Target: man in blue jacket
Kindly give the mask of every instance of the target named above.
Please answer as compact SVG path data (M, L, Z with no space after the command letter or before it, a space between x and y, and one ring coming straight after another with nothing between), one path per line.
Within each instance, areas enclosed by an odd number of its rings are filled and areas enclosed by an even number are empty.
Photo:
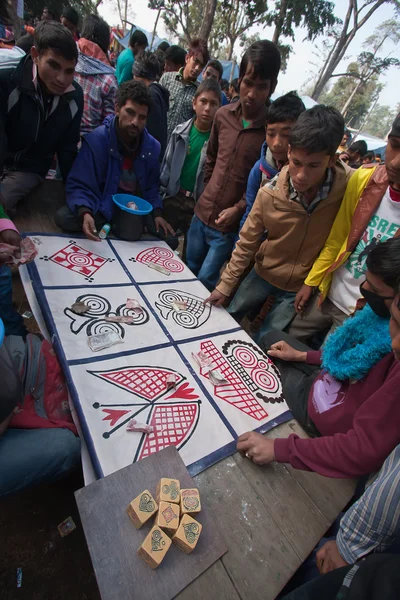
M67 231L77 232L82 230L88 239L99 241L97 233L105 223L112 223L114 205L111 197L118 192L136 195L145 199L153 206L153 216L157 233L162 229L165 235L175 235L173 229L162 217L162 201L159 192L159 183L160 167L159 161L160 145L145 129L148 111L151 104L151 96L147 87L142 83L131 80L122 84L116 94L116 115L107 117L102 125L86 136L82 142L82 147L67 180L66 187L66 195L67 205L56 212L55 221L58 226Z

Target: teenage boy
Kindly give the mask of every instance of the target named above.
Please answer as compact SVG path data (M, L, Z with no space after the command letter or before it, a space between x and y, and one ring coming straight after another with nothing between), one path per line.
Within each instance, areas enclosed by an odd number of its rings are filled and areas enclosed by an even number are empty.
M265 121L268 101L276 86L281 61L279 51L273 42L264 40L252 44L243 56L240 67L240 101L221 108L216 114L207 150L204 180L206 187L195 207L195 214L188 233L187 260L188 266L205 286L211 291L218 281L221 268L230 255L240 220L245 210L245 193L248 176L253 165L259 155L260 148L265 138Z
M78 30L79 17L78 13L72 6L67 6L63 8L60 20L61 24L65 27L70 31L74 41L78 41L80 36Z
M220 61L212 59L207 64L204 70L203 75L203 79L213 78L221 85L221 82L223 74L223 67ZM223 91L221 86L221 104L223 106L229 103L228 99Z
M240 227L242 227L253 205L260 187L275 177L287 162L288 147L290 131L299 116L305 109L303 102L296 92L289 92L289 93L277 99L268 107L266 121L266 139L261 149L261 157L255 164L250 173L248 180L246 192L246 210L241 220Z
M81 125L81 135L85 135L95 129L102 124L106 116L114 114L115 95L118 86L115 74L115 69L111 67L107 54L110 37L110 27L100 16L92 14L85 17L82 28L81 37L78 42L79 53L75 76L75 80L81 85L84 95L84 108Z
M295 304L297 315L289 330L289 334L302 341L306 341L316 333L327 328L341 324L348 316L354 312L361 297L359 290L359 283L365 272L367 255L377 244L396 235L400 228L400 114L394 121L388 137L385 164L364 166L353 175L344 196L343 202L321 253L313 265L296 297ZM319 293L312 297L313 291L318 289Z
M57 212L55 218L56 224L67 231L77 232L82 230L89 240L100 241L95 232L100 230L105 223L112 223L114 205L112 196L118 192L139 195L152 204L156 231L163 230L166 237L169 231L174 236L172 228L162 217L162 203L159 191L159 159L160 145L145 129L148 111L151 104L151 97L148 88L141 82L129 81L121 85L116 94L116 114L107 118L103 125L83 138L82 147L69 176L66 186L66 195L67 205Z
M269 295L275 296L275 302L259 332L259 339L270 329L284 329L291 321L295 313L294 304L295 296L324 244L342 201L351 170L336 158L336 150L343 136L344 120L335 108L319 105L302 113L293 127L289 138L288 165L268 184L259 191L253 207L240 233L240 237L229 263L221 276L221 282L206 301L220 306L227 300L238 283L244 271L255 257L255 266L240 286L228 310L239 322L249 310L259 307ZM268 231L268 239L260 245L260 237Z
M138 56L144 51L148 45L148 41L146 35L140 30L136 29L131 36L129 42L129 47L122 51L117 60L116 69L116 75L119 86L124 82L132 79L132 68L136 58Z
M203 81L197 89L193 101L193 109L195 113L195 117L177 126L171 136L162 165L160 178L161 192L163 196L164 216L175 230L179 229L185 236L184 250L186 246L186 235L193 217L195 203L202 191L204 166L208 142L213 121L221 102L220 85L212 78Z
M147 130L155 139L159 141L161 146L160 157L160 163L164 156L167 144L167 115L169 108L169 94L168 90L158 83L161 75L162 66L156 53L144 52L135 62L133 68L133 79L144 83L149 89L151 96L151 105L148 116L146 126Z
M345 162L352 168L358 169L362 165L363 159L368 150L367 144L364 140L360 140L353 143L344 153L340 154L340 157L343 162Z
M190 44L188 53L185 58L185 67L181 68L178 72L165 72L161 78L160 84L168 90L170 94L170 106L168 114L168 140L170 137L175 127L193 117L193 99L197 88L199 84L197 79L203 69L209 58L209 54L206 41L201 39L195 39Z
M184 68L185 64L186 55L187 53L185 49L177 45L172 45L165 51L164 60L164 73L173 72L178 72L182 68Z
M0 152L0 168L3 172L1 186L7 209L13 209L19 201L35 187L42 182L48 171L56 154L63 179L66 179L77 153L77 147L80 137L80 124L83 107L83 94L79 84L74 81L74 74L78 56L77 46L68 30L61 23L41 21L35 31L35 43L31 50L31 54L22 58L17 67L8 69L4 68L0 71L0 136L2 141Z
M229 91L228 96L230 100L231 103L234 102L238 101L240 99L239 90L240 92L239 85L239 80L238 78L234 78L231 82L229 86Z

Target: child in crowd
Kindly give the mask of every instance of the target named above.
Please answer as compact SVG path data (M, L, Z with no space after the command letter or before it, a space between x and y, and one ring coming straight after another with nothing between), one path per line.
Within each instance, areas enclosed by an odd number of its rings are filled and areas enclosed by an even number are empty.
M195 117L177 126L172 133L162 165L160 178L161 192L163 197L164 217L176 232L178 230L185 235L184 254L186 246L186 235L193 217L195 203L198 199L203 189L203 174L208 142L213 121L221 102L221 92L219 84L215 79L210 78L204 80L197 89L193 101L193 109L195 113Z
M365 275L367 254L378 244L396 235L400 230L400 114L393 123L387 144L385 164L364 166L354 174L347 188L343 201L325 245L296 297L295 304L297 315L289 330L290 335L305 342L316 333L332 326L336 327L354 312L360 299L359 280ZM320 294L311 295L318 288Z
M372 250L367 259L367 273L360 289L367 302L366 306L333 333L326 341L322 351L314 351L282 332L269 332L261 341L261 346L276 362L281 374L284 396L294 416L305 429L317 439L301 439L296 435L273 441L253 432L245 434L239 438L237 447L256 463L267 464L273 461L289 463L296 468L314 471L329 477L358 477L377 471L390 453L400 442L399 416L400 356L400 312L398 288L400 268L400 239L391 239Z
M336 157L336 150L342 138L344 125L343 118L336 109L319 105L302 113L293 127L289 139L288 165L270 182L259 191L253 207L240 233L240 237L229 263L221 276L221 282L206 301L220 306L228 299L244 272L255 256L255 266L239 287L228 310L239 322L248 311L256 309L270 295L275 296L275 301L259 332L260 339L269 329L284 329L295 316L294 299L302 284L303 277L307 275L325 242L341 204L348 180L353 172ZM267 240L260 244L260 239L266 230L268 234Z
M367 143L363 140L358 140L352 144L344 153L340 154L340 159L347 164L352 168L358 169L362 164L363 158L366 154L368 150Z
M230 255L242 215L245 209L245 192L249 173L259 154L260 148L265 138L265 123L268 99L275 89L281 61L278 49L272 42L264 40L252 44L243 56L240 67L240 101L223 107L217 112L208 145L204 179L206 187L195 207L195 214L188 233L187 264L192 271L207 288L212 290L219 278L221 268Z
M368 151L364 156L362 160L362 164L371 164L375 162L375 156L373 151Z
M293 125L299 116L306 109L303 103L295 91L287 94L280 97L270 105L267 112L266 125L266 140L261 149L261 157L255 164L249 175L246 193L246 210L243 216L240 225L241 229L253 205L259 189L268 181L274 178L277 174L287 162L287 156L289 140L289 135Z

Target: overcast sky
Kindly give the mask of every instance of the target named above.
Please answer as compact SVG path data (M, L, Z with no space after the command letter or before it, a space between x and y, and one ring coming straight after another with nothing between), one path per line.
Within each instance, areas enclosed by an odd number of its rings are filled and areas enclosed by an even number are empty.
M291 43L293 51L290 57L287 71L279 77L277 92L284 93L294 89L299 90L310 77L315 68L311 63L315 63L317 59L313 53L320 47L322 38L318 38L314 43L304 42L305 30L299 28L296 32L296 41L282 39L282 43ZM346 58L340 68L345 69L347 64L356 58L362 49L363 41L384 21L394 17L394 8L389 4L380 7L358 33L349 48ZM393 67L379 80L386 85L379 98L379 104L395 107L400 101L400 70ZM152 31L157 12L147 8L148 0L134 0L135 24L147 30ZM114 8L116 2L104 0L98 10L111 26L119 22L118 14ZM343 18L348 5L348 0L336 0L335 5L335 13L337 17ZM258 31L262 37L270 38L272 34L272 28L261 28L257 27L251 29L251 33ZM395 48L393 44L388 42L386 48L387 53L392 52L391 56L400 59L400 47ZM162 37L167 34L161 18L156 32Z

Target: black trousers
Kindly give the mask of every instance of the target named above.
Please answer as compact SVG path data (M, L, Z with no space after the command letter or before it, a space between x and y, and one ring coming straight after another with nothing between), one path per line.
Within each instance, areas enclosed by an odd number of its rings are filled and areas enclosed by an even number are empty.
M308 415L308 398L310 391L320 367L298 362L289 362L279 359L270 357L274 362L280 371L284 396L287 403L294 417L307 432L311 436L315 437L321 435L318 431ZM284 341L297 350L306 352L312 349L295 338L281 331L270 331L261 340L259 344L265 353L269 350L272 344L280 341Z

